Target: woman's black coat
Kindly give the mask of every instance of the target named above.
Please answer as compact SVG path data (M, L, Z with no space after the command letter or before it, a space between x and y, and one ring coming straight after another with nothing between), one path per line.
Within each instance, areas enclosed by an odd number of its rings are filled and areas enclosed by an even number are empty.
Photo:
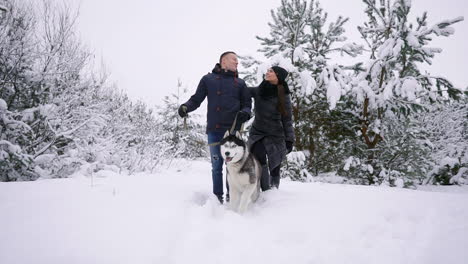
M285 108L287 115L283 117L278 109L278 103L277 86L272 85L265 81L263 81L258 88L249 88L252 96L255 100L254 110L255 116L252 126L251 125L248 144L250 151L256 142L261 141L264 145L267 153L269 166L270 170L271 170L280 165L287 153L285 141L294 142L295 136L292 121L292 106L288 88L285 84Z

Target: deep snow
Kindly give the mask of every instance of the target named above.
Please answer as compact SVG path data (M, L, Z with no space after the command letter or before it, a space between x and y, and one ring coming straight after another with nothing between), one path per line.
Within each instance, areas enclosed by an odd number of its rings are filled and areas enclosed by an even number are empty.
M179 263L345 263L422 263L468 263L468 188L455 186L446 188L426 187L429 191L317 183L300 183L283 180L280 189L264 193L260 201L244 215L238 215L219 204L211 193L210 164L206 161L177 161L158 173L127 176L104 170L94 175L91 187L91 178L80 175L69 179L41 180L33 182L0 183L0 264L24 263L45 264L100 263L160 263L164 264Z

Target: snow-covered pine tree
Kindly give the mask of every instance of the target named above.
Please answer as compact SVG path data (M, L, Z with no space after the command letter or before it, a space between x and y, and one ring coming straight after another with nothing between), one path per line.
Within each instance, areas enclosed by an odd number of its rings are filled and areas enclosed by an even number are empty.
M363 47L354 43L346 43L344 26L348 19L340 16L333 22L327 23L328 13L323 11L318 2L311 1L310 6L315 5L313 18L308 26L310 31L310 42L305 50L308 60L305 66L312 74L313 79L316 80L316 88L309 94L304 95L299 114L305 122L301 122L296 131L302 136L302 149L306 149L310 153L307 165L308 169L316 175L321 172L328 172L338 169L339 162L344 159L348 150L348 139L352 134L349 114L336 106L341 95L339 91L348 86L349 78L346 71L358 69L361 65L344 66L333 62L333 57L339 54L354 57L362 52Z
M346 123L343 112L333 110L340 96L341 86L346 86L348 81L344 70L353 69L359 66L347 67L330 63L332 55L338 53L355 56L361 52L362 47L353 43L346 44L344 25L349 19L339 16L335 22L327 23L328 13L324 12L320 5L319 1L312 0L308 2L303 0L283 0L280 7L271 11L273 22L269 23L270 37L257 37L261 42L263 48L259 50L270 60L263 64L249 56L243 63L244 68L249 68L247 80L251 81L256 80L257 85L261 80L263 72L273 64L279 64L290 71L289 83L292 92L294 123L296 136L296 150L305 151L307 158L305 162L306 168L298 168L298 170L307 169L316 173L335 169L339 166L339 162L344 156L343 141L353 132Z
M440 102L458 98L461 92L446 79L421 72L418 64L430 64L436 53L440 53L442 49L429 47L432 37L439 36L449 36L455 32L451 25L463 20L462 17L443 21L427 27L427 13L416 19L416 24L410 23L408 17L411 7L411 0L363 0L366 6L365 11L368 17L368 21L358 28L363 38L367 42L370 52L370 58L365 65L365 70L356 77L353 81L352 89L348 90L345 97L349 106L359 122L354 125L359 127L357 145L365 147L357 147L352 159L358 159L358 163L350 162L349 158L345 168L349 169L346 174L360 177L366 184L378 184L384 182L386 173L380 173L391 169L386 165L395 153L389 156L382 155L390 137L385 134L391 124L389 114L401 117L400 122L405 122L410 113L423 109L431 102ZM398 173L407 175L411 174L407 166L401 166L393 169ZM405 143L400 149L406 151L414 146ZM349 165L355 164L355 167Z

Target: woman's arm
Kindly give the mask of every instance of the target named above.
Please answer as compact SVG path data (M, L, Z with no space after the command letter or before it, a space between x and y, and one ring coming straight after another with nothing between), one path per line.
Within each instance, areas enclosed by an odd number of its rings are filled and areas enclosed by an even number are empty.
M247 87L248 90L251 97L251 98L255 98L258 92L258 88L256 87Z

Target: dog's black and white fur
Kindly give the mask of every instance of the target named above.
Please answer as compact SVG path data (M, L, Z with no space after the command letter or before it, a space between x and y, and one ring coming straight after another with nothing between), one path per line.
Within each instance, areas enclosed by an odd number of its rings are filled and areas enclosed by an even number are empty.
M227 131L220 143L221 147L221 153L226 163L227 171L227 179L229 183L230 195L230 208L239 213L243 213L247 210L251 203L255 202L258 198L260 193L260 188L261 166L259 162L249 151L239 132L234 135L231 134Z

